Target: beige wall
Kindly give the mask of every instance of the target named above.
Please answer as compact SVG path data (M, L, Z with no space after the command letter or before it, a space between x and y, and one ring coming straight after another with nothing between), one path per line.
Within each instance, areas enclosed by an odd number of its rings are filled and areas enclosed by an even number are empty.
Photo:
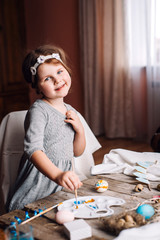
M80 63L79 40L78 13L78 0L25 0L25 13L27 45L27 49L32 49L40 45L45 44L54 44L58 45L64 49L69 56L72 63L72 67L74 74L72 78L72 90L70 94L66 97L65 101L70 104L83 114L84 110L83 101L83 87L82 80L80 74ZM37 96L31 90L30 94L31 104Z

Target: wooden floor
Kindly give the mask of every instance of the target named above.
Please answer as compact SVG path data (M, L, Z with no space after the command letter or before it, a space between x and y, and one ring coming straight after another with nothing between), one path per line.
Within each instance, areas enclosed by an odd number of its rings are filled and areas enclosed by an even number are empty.
M99 164L102 163L103 158L104 154L108 154L111 149L121 148L134 151L141 152L153 152L152 148L150 147L149 143L136 141L135 140L127 139L106 139L105 137L101 136L102 137L97 137L98 140L102 146L102 148L101 148L94 153L93 155L95 162L95 164Z

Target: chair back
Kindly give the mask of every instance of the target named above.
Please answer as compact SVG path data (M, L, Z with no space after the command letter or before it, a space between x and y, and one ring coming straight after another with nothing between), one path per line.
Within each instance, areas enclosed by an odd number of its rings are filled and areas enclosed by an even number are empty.
M10 191L12 191L16 178L19 165L21 157L23 153L24 131L24 121L27 110L26 112L25 110L23 111L12 112L6 115L3 119L0 126L0 203L3 207L6 202L9 190ZM0 210L2 215L2 207Z

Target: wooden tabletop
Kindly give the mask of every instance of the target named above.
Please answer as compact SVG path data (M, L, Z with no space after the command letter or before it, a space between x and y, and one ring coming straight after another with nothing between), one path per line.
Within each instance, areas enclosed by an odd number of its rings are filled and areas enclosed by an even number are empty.
M78 191L78 197L87 196L109 196L124 199L126 203L120 206L115 206L111 208L114 210L114 216L124 211L128 211L132 209L137 207L141 203L145 201L143 200L149 199L156 195L159 195L159 193L156 189L158 182L152 182L150 191L145 184L142 192L135 192L134 189L137 183L134 177L127 176L123 174L110 174L106 175L92 176L90 178L83 181L83 185ZM9 225L11 221L15 221L15 216L19 217L21 220L25 220L25 210L29 211L29 217L33 216L33 211L36 210L41 209L43 210L66 200L74 198L75 196L73 192L70 192L64 189L43 199L37 201L33 203L27 205L24 210L16 210L4 215L0 216L0 227L4 229L4 227ZM55 214L57 210L56 208L42 216L30 221L30 223L33 227L34 238L44 240L52 240L54 239L59 240L68 239L64 233L64 226L60 225L55 222ZM115 237L106 231L102 222L100 218L91 219L85 219L85 221L91 226L92 230L92 237L87 239L97 240L100 239L114 239ZM95 188L95 184L100 178L107 181L109 185L108 190L102 193L96 192Z

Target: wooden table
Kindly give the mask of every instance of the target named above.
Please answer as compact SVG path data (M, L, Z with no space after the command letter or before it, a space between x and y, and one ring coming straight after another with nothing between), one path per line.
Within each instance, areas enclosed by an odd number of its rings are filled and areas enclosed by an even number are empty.
M158 182L152 182L150 191L146 185L142 192L135 192L134 189L137 183L134 177L130 177L123 174L110 174L108 175L91 176L90 178L83 181L83 185L78 191L78 196L107 196L118 197L123 199L127 202L124 205L120 206L113 207L115 215L124 211L124 209L127 211L135 207L140 203L142 203L145 199L149 199L156 195L159 195L159 193L156 189ZM25 216L25 209L32 213L29 213L30 217L32 216L34 210L48 208L65 200L67 200L75 197L73 193L66 190L62 190L43 199L37 201L33 203L27 205L24 210L16 210L4 215L0 216L0 227L4 229L5 226L9 225L11 221L15 221L14 216L16 216L23 220L24 220ZM55 222L54 217L56 212L56 208L46 214L31 221L30 223L33 227L34 231L34 239L50 240L57 239L55 240L68 239L63 231L64 225L59 225ZM115 238L115 236L111 235L105 231L104 226L102 226L102 223L99 218L94 219L85 219L87 223L91 226L92 230L92 237L87 239L97 240L100 239L106 239L110 240ZM109 189L103 193L97 193L94 186L98 179L103 179L107 181L109 185Z

